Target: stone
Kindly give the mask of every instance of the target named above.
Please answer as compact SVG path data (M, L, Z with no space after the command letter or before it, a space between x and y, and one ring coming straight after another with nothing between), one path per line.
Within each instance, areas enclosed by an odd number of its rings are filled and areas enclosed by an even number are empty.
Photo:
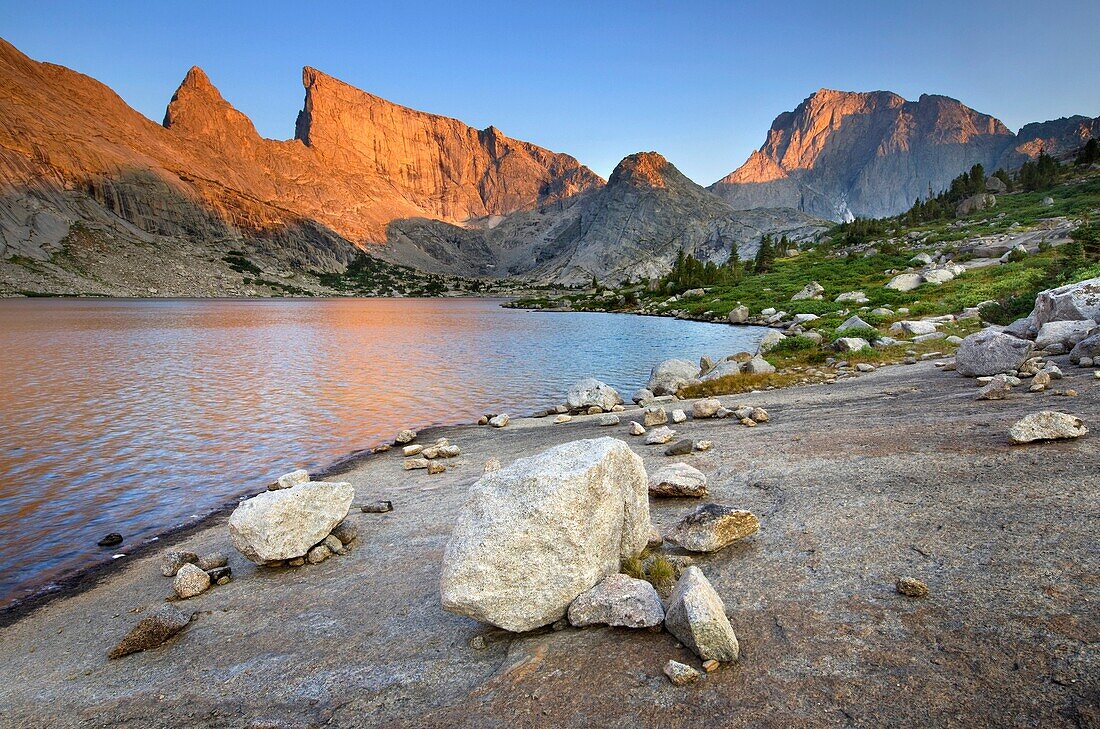
M275 490L291 488L296 485L309 482L310 478L309 472L304 469L299 469L280 476L274 483L269 486L269 489Z
M1011 370L1017 370L1031 355L1033 345L1030 341L1016 338L990 329L986 329L965 337L956 354L956 369L960 375L968 377L991 376Z
M1073 348L1070 353L1069 358L1072 363L1080 365L1083 360L1087 359L1091 359L1094 363L1100 359L1100 332L1080 340Z
M427 465L427 471L429 475L437 475L446 472L446 467L444 464L433 461Z
M431 465L431 461L425 458L408 458L403 460L403 470L410 470L427 469Z
M1040 204L1044 208L1048 207L1052 207L1054 205L1054 201L1052 197L1046 196L1041 199Z
M228 557L224 553L218 552L213 552L204 555L197 560L197 566L201 569L207 572L228 566Z
M705 672L710 673L716 670L720 667L720 662L710 659L702 663L702 666Z
M608 412L612 407L623 403L623 399L613 387L597 379L589 377L581 380L572 386L567 393L566 402L571 409L585 409L593 406L597 406Z
M692 565L684 569L677 583L666 612L665 627L670 633L702 659L732 662L739 659L739 645L735 634L726 615L724 604L700 569Z
M715 398L706 398L708 399L696 400L692 405L692 414L694 419L704 419L714 417L722 406L720 401Z
M1047 386L1051 384L1052 379L1051 374L1047 371L1043 370L1036 373L1032 378L1031 386Z
M193 564L198 563L199 559L198 555L193 552L187 551L171 551L163 554L161 568L162 574L166 577L173 577L186 564Z
M664 444L669 442L674 436L676 432L665 426L660 426L648 432L645 439L645 444L650 445Z
M732 375L737 375L741 374L742 368L742 363L735 360L725 359L718 363L709 371L700 378L702 382L708 382Z
M354 541L358 538L359 528L349 520L346 519L332 529L331 535L337 539L343 545L347 545Z
M232 578L232 571L230 567L226 565L206 570L212 584L226 584Z
M885 286L885 288L901 292L906 292L911 291L917 288L923 283L923 279L920 274L912 273L904 273L896 276L889 281Z
M704 355L700 357L699 363L700 373L701 375L712 369L715 365L714 361L711 357Z
M704 498L708 495L706 475L687 463L674 463L660 467L648 477L648 491L651 496L664 497L677 497Z
M489 426L496 428L501 428L505 427L509 424L510 420L509 416L506 414L499 414L489 420Z
M869 302L869 299L863 291L852 291L848 292L842 293L836 297L834 301L837 303L845 303L864 304Z
M672 411L671 418L673 423L677 424L685 422L687 420L687 416L684 410L680 409L675 409Z
M770 350L778 344L786 339L785 335L773 329L764 334L758 345L758 353L762 354Z
M798 327L809 322L814 321L820 318L818 315L806 313L801 313L794 316L791 321L791 327Z
M304 557L298 557L287 561L287 565L291 567L300 567L304 565L306 561Z
M97 545L102 547L109 546L115 546L123 542L123 536L119 533L109 533L97 542Z
M620 413L625 412L625 409L624 405L619 404L621 405L616 405L612 407L611 412L616 413Z
M751 411L748 417L756 423L764 423L769 422L770 417L766 410L759 407L754 407Z
M666 664L663 671L672 683L677 686L684 686L696 682L702 675L699 671L685 664L670 659Z
M1081 437L1089 432L1081 418L1068 414L1052 411L1042 411L1037 413L1029 414L1012 425L1009 431L1009 439L1012 444L1022 444L1045 440L1072 439Z
M842 332L855 328L866 329L873 329L872 325L861 319L857 314L845 320L842 324L837 327L836 332Z
M322 544L330 550L333 554L340 555L344 554L345 552L344 546L340 539L330 533L323 541Z
M637 436L646 435L646 430L641 424L636 421L631 421L629 428L630 435Z
M664 619L664 611L660 598L655 589L649 582L622 574L612 574L602 579L593 587L580 594L568 607L568 620L574 627L583 627L596 624L633 628L646 628L660 625Z
M347 482L311 482L288 489L266 492L241 502L230 516L229 523L230 535L235 546L246 558L257 563L288 559L305 555L311 546L321 541L346 517L354 497L354 489Z
M893 316L894 313L891 309L883 307L872 309L869 313L874 316L884 317L888 317Z
M596 415L604 413L604 409L598 406L590 406L584 411L588 415Z
M664 395L675 395L680 388L698 381L699 369L694 363L678 359L669 359L660 363L652 369L650 378L646 388L657 396Z
M664 424L668 422L668 416L663 406L657 405L645 407L643 414L643 426L650 427Z
M709 451L713 446L713 442L709 440L701 440L696 442L695 446L696 450L702 452Z
M635 404L642 405L654 398L653 392L647 389L643 388L636 391L632 396L632 400Z
M1012 388L1006 375L1002 374L998 374L992 378L992 380L980 389L976 397L977 400L998 400L1003 399L1008 396Z
M735 307L729 312L728 321L732 324L741 324L747 322L750 317L750 311L747 306L741 305Z
M857 352L870 347L870 343L865 339L857 337L842 337L837 339L832 343L832 347L835 351L842 352Z
M487 425L489 420L488 416L483 416L479 417L477 421L476 421L478 425Z
M1078 366L1085 368L1090 368L1094 366L1095 359L1091 357L1086 356L1084 357L1080 357L1077 362Z
M869 373L875 371L876 367L868 363L857 363L856 368L859 372L864 373Z
M1047 322L1040 327L1035 339L1035 348L1046 350L1057 343L1067 349L1071 349L1094 333L1100 333L1097 329L1097 322L1091 319L1084 320L1064 320Z
M608 575L618 573L621 559L638 554L647 544L650 526L647 479L643 462L626 444L612 437L565 443L482 476L471 488L445 551L440 582L443 608L514 632L527 631L561 619L574 599Z
M659 531L655 526L651 524L649 534L647 540L647 548L652 550L658 547L663 543L663 539Z
M791 299L793 301L798 300L821 299L825 289L815 281L808 284L798 292L793 295Z
M694 451L694 442L689 439L682 439L671 445L666 449L665 454L667 456L673 456L688 455Z
M555 417L553 421L554 424L562 424L567 423L572 421L572 416L565 414L560 414Z
M933 262L932 258L928 253L922 252L913 256L909 261L910 264L914 266L930 266Z
M889 331L912 335L921 335L935 333L937 329L935 322L919 320L904 320L893 323Z
M395 438L396 443L401 444L405 444L415 440L417 436L417 431L410 429L404 429L399 432Z
M173 605L165 604L158 607L151 613L140 620L107 655L109 659L117 659L130 654L158 647L186 628L194 617L193 613L184 611Z
M929 593L929 589L926 583L918 579L908 577L898 578L895 584L895 588L897 593L910 597L921 598L926 597Z
M1082 321L1087 320L1100 321L1100 277L1098 277L1069 284L1041 292L1037 295L1034 308L1030 316L1034 327L1041 329L1044 324L1056 321Z
M307 561L311 564L318 564L328 559L332 554L331 550L326 545L318 545L309 550L306 557Z
M180 599L188 599L204 592L210 587L211 581L210 576L196 565L189 563L182 566L175 576L173 584L174 590Z
M759 529L759 519L751 512L713 503L708 503L700 506L693 512L682 519L666 536L668 540L689 551L698 552L712 552L720 550L738 540L757 533Z
M402 449L403 456L408 457L416 456L420 454L424 451L424 446L420 444L416 444L412 445L406 446Z
M367 504L361 505L361 511L365 513L386 513L393 510L392 502L388 500L384 500Z
M615 414L608 414L600 417L598 421L599 426L603 427L616 426L620 424L620 417Z
M745 374L749 374L766 375L776 373L776 368L760 355L757 355L742 365L741 372Z

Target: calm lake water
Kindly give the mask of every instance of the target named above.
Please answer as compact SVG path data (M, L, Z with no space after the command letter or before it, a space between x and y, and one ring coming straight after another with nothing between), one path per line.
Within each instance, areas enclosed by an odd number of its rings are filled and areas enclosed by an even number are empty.
M166 530L198 517L296 467L318 468L351 451L390 441L398 428L471 422L487 411L523 415L564 401L566 389L581 377L594 375L617 387L626 396L645 383L650 367L662 358L723 355L754 348L764 330L652 318L586 313L540 313L500 308L500 301L463 299L205 300L87 300L31 299L0 302L0 607L38 590L67 573L103 561ZM126 542L112 549L95 546L102 535L121 532Z

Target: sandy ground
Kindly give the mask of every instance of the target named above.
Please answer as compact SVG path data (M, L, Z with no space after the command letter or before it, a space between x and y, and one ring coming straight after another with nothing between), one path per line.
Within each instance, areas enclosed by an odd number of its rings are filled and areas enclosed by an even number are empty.
M342 467L360 502L392 498L396 510L388 514L351 513L362 533L348 555L299 569L256 568L231 549L223 515L199 530L162 543L230 553L235 580L180 605L199 614L186 632L155 650L108 662L105 654L137 620L171 594L171 580L160 575L158 553L147 554L103 575L93 587L51 602L0 631L0 721L5 726L417 727L1060 726L1100 726L1100 382L1088 371L1063 365L1076 399L1017 391L1006 401L975 402L975 383L925 364L885 368L842 383L723 398L725 402L765 406L773 422L750 430L731 420L691 421L675 427L682 435L716 442L713 451L682 457L708 474L713 500L753 510L763 521L760 535L697 561L723 598L742 647L742 660L685 689L672 686L660 671L669 658L700 664L667 633L601 628L513 635L441 611L438 596L439 564L455 514L490 456L506 462L565 440L614 435L631 444L651 469L670 460L620 427L598 427L593 416L554 426L548 419L517 420L503 431L469 425L422 434L422 441L446 433L464 452L444 475L402 471L398 451L368 457ZM1014 419L1044 408L1082 416L1095 432L1077 441L1010 447L1005 432ZM677 499L652 502L654 523L666 530L696 504ZM932 588L926 599L905 598L893 590L898 576L918 576ZM474 636L484 636L487 648L470 648Z

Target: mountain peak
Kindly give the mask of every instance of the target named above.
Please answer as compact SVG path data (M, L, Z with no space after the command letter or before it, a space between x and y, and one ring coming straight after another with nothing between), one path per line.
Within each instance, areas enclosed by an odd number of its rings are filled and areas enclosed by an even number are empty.
M167 107L163 123L165 128L201 135L239 138L243 136L256 137L256 131L251 121L228 102L210 80L206 73L198 66L191 66Z
M636 153L628 156L620 162L612 173L608 182L609 186L624 184L636 187L662 188L667 186L666 175L670 166L666 158L654 151Z

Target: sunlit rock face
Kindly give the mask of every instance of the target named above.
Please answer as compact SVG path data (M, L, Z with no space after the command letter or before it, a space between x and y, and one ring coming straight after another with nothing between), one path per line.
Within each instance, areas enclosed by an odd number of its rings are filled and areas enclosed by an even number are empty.
M993 117L975 111L956 100L944 96L922 95L914 102L889 92L854 93L822 89L807 98L793 111L780 114L773 123L763 146L735 171L709 188L736 208L791 207L834 220L892 215L908 209L918 197L927 197L929 189L939 192L962 172L979 163L990 173L1001 166L1016 167L1045 147L1048 151L1074 149L1100 130L1098 121L1080 117L1026 126L1018 136Z

